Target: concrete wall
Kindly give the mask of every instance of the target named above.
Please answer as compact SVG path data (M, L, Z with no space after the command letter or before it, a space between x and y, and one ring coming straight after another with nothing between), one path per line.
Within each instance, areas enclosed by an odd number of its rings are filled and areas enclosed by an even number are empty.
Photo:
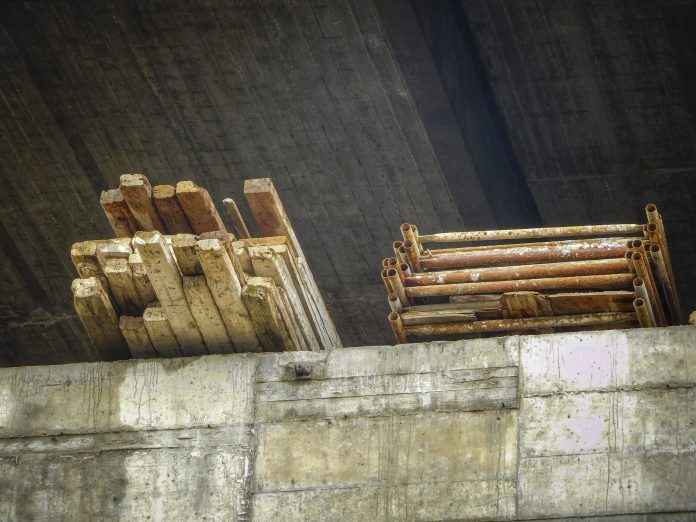
M340 520L344 521L485 519L492 520L609 516L609 520L694 520L696 508L696 327L503 338L390 347L351 348L329 353L280 353L0 369L0 520ZM295 362L310 370L309 378L296 378Z

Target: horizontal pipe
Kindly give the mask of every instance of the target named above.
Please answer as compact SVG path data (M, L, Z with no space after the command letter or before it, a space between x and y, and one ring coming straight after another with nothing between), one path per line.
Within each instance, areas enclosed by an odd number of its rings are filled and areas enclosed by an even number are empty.
M617 274L548 278L465 283L435 285L411 287L405 288L406 296L410 298L436 296L446 296L470 294L495 293L523 291L533 291L559 289L620 289L630 287L634 275L629 273Z
M438 249L427 249L426 256L437 256L443 254L470 252L478 252L503 249L513 249L531 247L552 246L556 245L563 246L572 243L584 244L588 243L591 244L603 240L609 240L613 242L625 241L628 246L637 237L621 237L615 238L594 238L555 240L539 241L519 243L499 243L471 246L461 246Z
M596 260L509 266L459 270L414 274L406 277L406 287L442 284L467 283L554 277L609 274L625 272L629 273L629 266L626 257L620 258Z
M624 239L605 239L559 242L530 246L509 247L503 246L499 248L482 251L455 252L433 255L429 257L423 257L420 261L420 267L430 269L461 268L480 266L494 266L524 263L531 263L555 261L572 261L614 258L624 256L626 251L626 244Z
M525 318L487 320L483 321L410 326L404 328L406 337L425 337L445 335L503 331L548 328L579 327L606 325L636 321L636 314L632 312L612 312L606 313Z
M427 235L420 235L419 238L422 243L433 242L460 242L483 241L495 241L517 239L552 238L623 234L643 233L643 225L635 224L616 224L612 225L598 225L518 229L440 233Z

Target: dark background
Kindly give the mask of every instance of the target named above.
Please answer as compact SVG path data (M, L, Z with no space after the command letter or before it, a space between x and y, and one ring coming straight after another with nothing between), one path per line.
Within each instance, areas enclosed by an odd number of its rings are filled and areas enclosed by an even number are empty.
M645 221L644 204L656 202L665 219L677 283L685 312L696 307L696 276L693 269L696 184L696 1L556 0L351 0L197 1L176 2L26 1L0 4L0 365L87 361L86 337L71 305L70 282L75 275L68 253L73 241L111 236L97 199L102 189L116 186L120 172L143 172L155 185L190 178L209 189L216 201L233 196L243 208L243 179L253 177L273 177L346 345L392 343L379 267L403 221L416 223L422 233L468 229Z

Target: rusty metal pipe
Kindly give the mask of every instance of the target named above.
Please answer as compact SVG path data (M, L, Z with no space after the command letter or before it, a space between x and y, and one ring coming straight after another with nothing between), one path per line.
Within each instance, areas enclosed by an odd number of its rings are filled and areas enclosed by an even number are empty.
M387 276L388 269L384 268L381 272L381 276L386 289L388 294L393 292L393 290L391 285Z
M679 324L681 320L681 311L678 296L673 285L661 248L656 244L650 245L650 256L654 263L657 273L659 279L665 295L673 324Z
M412 273L408 264L406 263L401 263L400 266L401 270L404 274L407 277L412 275Z
M641 299L644 301L650 320L653 325L656 325L656 321L653 309L651 304L650 299L644 280L640 277L636 277L633 281L633 286L636 297Z
M628 260L623 256L623 258L582 261L507 266L503 267L493 267L413 274L406 277L406 287L442 284L467 283L556 277L610 274L629 272Z
M410 302L405 292L405 289L399 277L398 273L396 269L388 269L386 272L386 276L389 283L391 287L391 292L397 295L403 307L406 307L410 305Z
M661 249L667 265L670 269L671 274L671 257L670 257L667 243L663 220L655 204L650 203L646 205L646 213L649 224L651 223L656 225L657 233L657 242ZM672 277L672 282L674 285L674 281Z
M633 304L640 326L644 328L651 327L655 326L651 319L647 309L646 302L641 298L636 298L633 302Z
M421 272L421 264L420 257L417 245L411 240L405 240L403 247L405 250L407 258L407 262L410 267L412 272Z
M391 292L388 296L388 303L390 308L392 312L401 313L402 313L403 309L403 307L400 302L397 295Z
M636 322L636 316L635 312L611 312L605 313L525 318L490 320L470 322L434 324L426 325L408 326L404 328L406 338L413 337L425 337L474 333L551 328L580 327L607 325Z
M404 292L408 298L437 296L447 296L473 294L513 292L518 291L533 291L559 289L621 289L629 286L634 277L631 273L615 274L531 279L512 280L471 283L443 284L425 286L407 287Z
M394 253L396 258L399 259L399 248L403 246L403 241L394 241L393 243L393 247Z
M403 223L400 228L403 237L404 243L407 241L412 241L415 245L416 241L415 235L412 228L412 225L408 223Z
M418 248L419 254L423 254L424 250L424 249L420 240L417 226L412 224L411 227L411 231L415 239L415 244L416 244Z
M461 242L484 241L496 241L516 239L571 237L606 235L643 233L643 225L635 224L616 224L612 225L598 225L520 229L456 232L420 235L421 243L434 242Z
M398 253L397 259L398 259L400 263L408 263L408 256L407 256L405 248L402 242L402 246L399 248Z
M632 250L628 250L625 254L625 259L626 259L629 270L631 273L635 274L635 268L633 264L632 257L633 252Z
M647 260L641 252L634 252L632 256L633 262L636 269L636 275L644 281L649 298L648 300L652 306L657 326L666 326L666 320L655 282Z
M404 326L401 320L400 313L392 312L388 315L388 319L396 338L397 344L403 344L407 342L406 337Z
M564 246L573 243L595 243L602 240L615 242L625 241L627 245L632 243L635 237L622 237L618 238L601 238L575 239L556 241L540 241L520 243L498 244L493 244L470 246L462 246L439 249L428 249L425 256L436 256L443 254L471 252L478 252L496 250L503 248L510 249L545 246L551 246L555 245Z
M593 240L558 242L532 246L509 247L501 246L500 248L481 251L454 252L423 257L420 262L422 268L433 269L462 268L480 266L489 266L558 261L572 261L614 258L624 256L626 249L626 240L604 239Z

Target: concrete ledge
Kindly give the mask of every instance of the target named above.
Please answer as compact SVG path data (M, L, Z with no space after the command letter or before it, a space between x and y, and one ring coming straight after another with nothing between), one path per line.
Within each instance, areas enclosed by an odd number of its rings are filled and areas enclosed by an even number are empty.
M696 519L696 327L673 328L529 336L384 347L349 348L326 353L288 353L220 356L0 369L0 518L8 520L283 520L519 520L606 517L615 521Z

